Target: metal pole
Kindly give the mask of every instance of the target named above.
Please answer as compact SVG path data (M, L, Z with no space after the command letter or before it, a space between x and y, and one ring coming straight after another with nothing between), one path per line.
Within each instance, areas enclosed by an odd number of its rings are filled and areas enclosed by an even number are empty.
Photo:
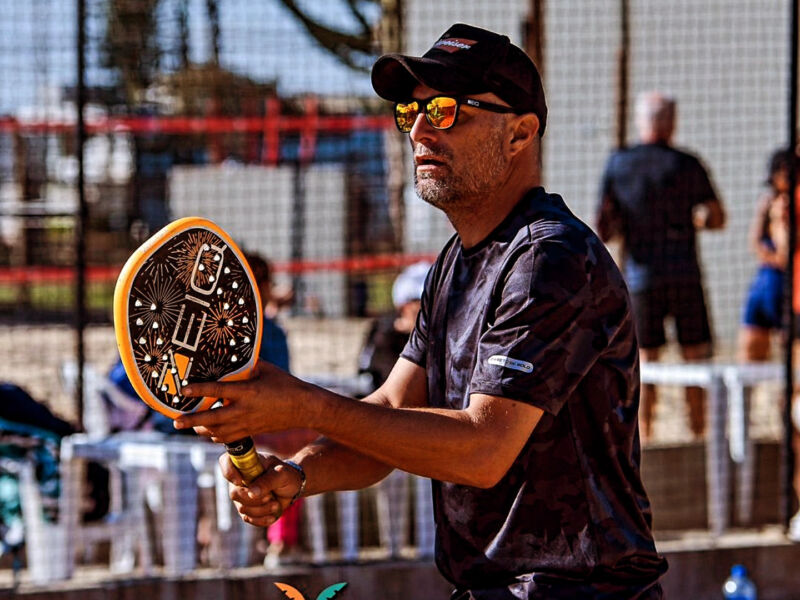
M306 180L308 168L302 157L298 157L294 167L292 212L290 236L290 258L296 264L304 259L306 235ZM305 277L302 272L293 272L291 279L291 283L295 296L299 300L300 308L295 304L294 311L303 310L307 298L306 294Z
M84 109L86 101L85 76L85 47L86 33L85 29L86 13L85 0L77 0L77 40L76 129L76 148L78 167L77 189L78 197L78 211L75 222L76 277L75 286L75 319L77 374L75 397L78 429L84 430L83 415L85 349L84 344L84 331L87 318L85 301L86 291L86 230L88 219L88 207L85 194L84 169L84 152L85 138Z
M527 53L535 63L543 80L545 79L545 41L544 37L545 33L545 4L546 0L531 0L528 18L525 24L525 36L524 45Z
M616 140L618 148L624 148L627 142L627 122L628 104L629 70L630 27L629 18L629 0L620 0L620 44L617 57L617 113Z
M788 527L793 501L793 479L795 458L793 450L793 438L794 432L791 409L794 393L793 348L795 340L795 328L796 318L793 307L795 250L797 243L797 233L796 196L797 176L796 169L790 169L789 251L784 299L786 318L788 325L787 340L785 352L785 394L783 410L784 436L782 451L783 476L781 480L781 521ZM789 61L790 68L788 80L789 89L788 106L788 148L796 150L797 138L798 82L798 0L791 0L790 54Z
M536 65L543 83L546 89L546 62L545 58L546 42L546 16L547 0L531 0L528 17L524 24L524 49ZM539 165L543 169L546 146L545 138L541 139L539 151ZM544 171L542 177L544 182Z

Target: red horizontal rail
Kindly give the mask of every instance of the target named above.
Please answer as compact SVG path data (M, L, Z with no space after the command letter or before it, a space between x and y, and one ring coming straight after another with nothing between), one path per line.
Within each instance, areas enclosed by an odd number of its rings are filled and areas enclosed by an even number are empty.
M317 272L369 273L388 269L404 267L421 261L432 262L436 255L426 254L381 254L368 256L317 260L275 261L272 266L276 272L294 275ZM36 266L34 267L0 267L0 285L35 283L69 283L74 281L76 274L75 268L67 266ZM89 283L107 283L115 281L121 269L120 264L111 266L92 266L87 268L86 278Z
M391 118L384 116L324 115L308 114L304 115L280 115L253 117L177 117L165 116L135 117L113 117L91 118L86 121L86 129L89 134L117 133L162 134L187 135L191 134L248 133L262 133L267 129L276 130L282 133L298 133L312 131L338 133L362 130L383 130L395 128ZM0 133L72 133L76 126L74 122L48 119L24 121L10 117L0 117Z
M377 255L321 260L282 261L275 261L273 265L274 271L292 274L300 274L314 272L370 272L403 267L422 261L433 262L437 256L429 254L384 254Z
M76 272L74 268L66 266L32 266L30 267L0 267L0 284L47 283L67 283L75 280ZM87 268L87 281L93 283L115 281L122 266L95 266Z

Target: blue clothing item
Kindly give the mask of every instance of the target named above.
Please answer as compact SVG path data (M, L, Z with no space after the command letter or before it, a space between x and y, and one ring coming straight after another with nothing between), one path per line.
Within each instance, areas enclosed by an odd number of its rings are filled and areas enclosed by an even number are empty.
M116 395L112 397L106 390L102 392L106 404L111 432L138 430L153 430L167 434L194 435L194 430L175 430L172 419L152 409L143 402L134 388L128 376L121 359L118 359L109 372L108 379L124 396Z
M74 433L75 429L71 424L57 417L43 404L35 400L27 391L15 384L8 382L0 382L0 418L10 422L33 426L39 429L55 433L59 438Z
M695 228L692 217L694 206L715 200L717 196L708 174L698 158L664 144L643 144L615 152L608 160L602 182L601 200L620 221L624 243L623 253L625 278L631 292L640 292L659 285L701 281L701 274L696 254Z
M121 359L119 359L112 367L108 375L109 380L118 388L133 398L139 399L138 393L134 390L133 386L128 377Z
M262 339L259 352L259 358L265 360L287 372L289 371L289 353L287 337L283 329L272 319L264 317L263 322Z
M783 295L785 274L783 270L773 267L762 265L758 270L749 289L743 312L742 322L746 325L767 329L781 329L783 322Z

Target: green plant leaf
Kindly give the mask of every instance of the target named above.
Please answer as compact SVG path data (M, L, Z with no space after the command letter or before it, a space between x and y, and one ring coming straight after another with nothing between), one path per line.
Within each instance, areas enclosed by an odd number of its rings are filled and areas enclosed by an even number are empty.
M346 581L345 582L337 583L330 586L324 590L318 595L317 600L330 600L336 597L342 589L343 590L347 585Z

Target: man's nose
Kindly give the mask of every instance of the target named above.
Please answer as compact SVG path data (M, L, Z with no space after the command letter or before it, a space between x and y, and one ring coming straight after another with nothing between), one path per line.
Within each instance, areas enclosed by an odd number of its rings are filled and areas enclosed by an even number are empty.
M420 111L415 120L413 127L409 133L409 137L411 141L416 143L426 139L432 139L436 137L437 131L428 121L424 112Z

